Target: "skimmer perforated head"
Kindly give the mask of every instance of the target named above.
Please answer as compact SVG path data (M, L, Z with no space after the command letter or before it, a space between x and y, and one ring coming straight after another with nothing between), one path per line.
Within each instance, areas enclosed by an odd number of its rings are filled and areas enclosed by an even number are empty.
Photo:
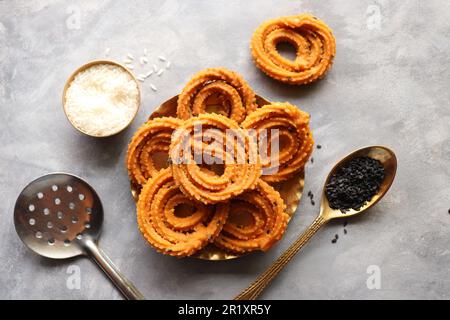
M84 246L85 241L94 240L98 237L103 219L103 210L101 202L96 192L87 182L76 176L64 173L53 173L41 177L28 184L20 194L16 202L14 212L14 220L16 231L21 239L31 250L45 257L61 259L71 257L85 253Z

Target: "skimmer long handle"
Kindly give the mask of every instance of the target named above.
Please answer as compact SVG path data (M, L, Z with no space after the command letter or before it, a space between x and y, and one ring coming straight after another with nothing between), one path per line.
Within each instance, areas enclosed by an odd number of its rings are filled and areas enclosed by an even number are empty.
M131 282L127 279L125 277L112 262L109 258L97 245L94 241L90 240L86 240L84 244L87 253L105 273L113 283L120 291L126 299L131 300L144 300L145 298Z
M237 296L233 299L238 300L255 300L262 292L266 287L275 277L299 251L303 246L315 233L321 226L328 221L323 216L319 215L315 220L308 228L286 251L263 273L248 287Z

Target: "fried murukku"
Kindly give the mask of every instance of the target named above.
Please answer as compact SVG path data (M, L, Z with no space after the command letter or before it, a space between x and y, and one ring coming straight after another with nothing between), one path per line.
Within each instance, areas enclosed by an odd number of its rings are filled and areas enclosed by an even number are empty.
M253 58L257 66L265 73L269 76L284 83L293 84L306 84L314 81L322 77L331 67L335 54L336 48L335 39L330 28L324 22L309 14L299 14L301 15L282 17L267 21L261 24L254 33L251 42L251 50ZM296 53L296 57L294 61L284 58L277 50L278 43L288 43L295 47Z
M239 253L243 253L258 250L266 251L272 247L282 236L286 229L289 217L285 212L285 205L279 193L264 181L260 179L255 189L246 192L230 200L230 208L229 217L218 237L215 239L214 244L228 251Z
M148 179L152 177L161 169L155 163L153 156L158 153L163 153L168 155L172 132L182 123L178 118L165 117L150 120L140 127L133 137L128 147L127 158L127 167L130 179L133 183L143 186Z
M162 253L178 257L189 256L201 249L217 237L227 219L228 213L228 203L223 203L215 205L206 205L191 199L181 192L174 180L170 168L167 168L160 171L146 182L141 192L137 206L137 218L139 229L149 244ZM189 206L192 210L189 215L179 216L176 215L176 209L180 206Z
M272 104L261 107L249 115L242 124L243 129L255 129L258 137L259 150L263 171L262 179L270 183L279 182L288 179L303 169L312 152L314 143L311 131L309 127L309 114L288 103L272 103ZM263 134L269 135L265 139L261 139ZM267 144L261 143L266 139Z
M182 192L190 197L207 204L222 202L240 194L248 189L254 188L261 173L261 165L256 145L246 130L241 129L236 122L226 117L216 114L200 114L199 116L188 119L175 131L170 148L170 154L172 165L172 172L175 180ZM223 172L216 172L209 167L215 165L222 166Z
M177 116L181 119L185 120L203 113L208 113L208 102L212 99L214 100L213 107L218 110L213 110L212 112L224 115L239 123L242 122L247 114L255 110L257 106L255 94L245 80L238 73L222 68L208 68L194 75L184 88L178 98L177 111Z

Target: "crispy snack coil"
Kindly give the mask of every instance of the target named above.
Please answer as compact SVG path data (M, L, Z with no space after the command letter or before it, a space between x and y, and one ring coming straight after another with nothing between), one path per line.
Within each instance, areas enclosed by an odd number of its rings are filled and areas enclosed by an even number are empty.
M254 61L259 68L270 77L285 83L298 85L310 83L320 78L328 71L332 64L336 49L335 39L330 28L324 22L309 14L302 14L295 16L282 17L264 22L257 28L253 35L251 42L251 50ZM281 56L277 50L277 44L287 42L294 46L297 52L296 59L292 61Z
M177 184L185 195L207 204L211 204L225 201L249 189L254 188L261 173L261 165L257 151L257 146L248 134L246 130L242 130L236 122L218 114L202 114L196 117L186 120L174 133L170 147L170 154L172 165L172 173ZM217 174L206 165L216 164L221 162L223 166L223 173Z
M181 119L185 120L203 113L207 113L207 103L210 98L215 98L215 104L222 106L221 111L215 112L228 117L239 123L243 121L246 115L257 108L255 94L245 80L238 73L222 68L210 68L202 71L193 76L184 88L178 98L177 112L177 116Z
M279 133L267 139L269 143L266 145L259 144L263 168L263 175L260 177L267 182L272 183L286 180L298 172L303 169L312 152L314 142L312 136L309 126L309 115L296 107L288 103L274 103L262 107L250 114L241 125L245 129L255 129L260 137L262 133L269 132ZM272 147L273 142L278 143L278 152L274 152L275 148ZM262 148L268 148L263 151Z
M140 127L133 137L128 147L127 158L127 167L130 179L135 183L142 186L147 180L155 175L159 171L155 165L155 164L151 155L159 152L168 153L172 132L182 123L179 119L168 117L163 117L150 120Z
M230 200L230 210L229 217L221 232L214 242L218 246L226 250L237 253L243 253L258 250L266 251L272 247L282 236L287 228L288 216L284 211L285 205L279 193L264 181L259 180L256 188L246 192ZM243 225L239 222L239 218L243 215L251 216L250 223Z
M147 241L156 249L160 252L177 257L190 256L205 246L215 238L220 232L228 216L228 203L220 204L213 206L204 204L190 199L179 190L173 179L170 168L167 168L160 171L145 184L141 192L137 206L137 217L139 229ZM185 217L179 217L175 215L175 208L181 205L187 205L194 208L194 213Z

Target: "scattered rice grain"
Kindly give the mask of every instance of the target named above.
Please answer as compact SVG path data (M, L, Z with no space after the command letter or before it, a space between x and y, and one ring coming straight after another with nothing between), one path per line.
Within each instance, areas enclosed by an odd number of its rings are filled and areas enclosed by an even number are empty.
M146 64L148 63L148 59L145 57L140 57L140 61L141 65Z

